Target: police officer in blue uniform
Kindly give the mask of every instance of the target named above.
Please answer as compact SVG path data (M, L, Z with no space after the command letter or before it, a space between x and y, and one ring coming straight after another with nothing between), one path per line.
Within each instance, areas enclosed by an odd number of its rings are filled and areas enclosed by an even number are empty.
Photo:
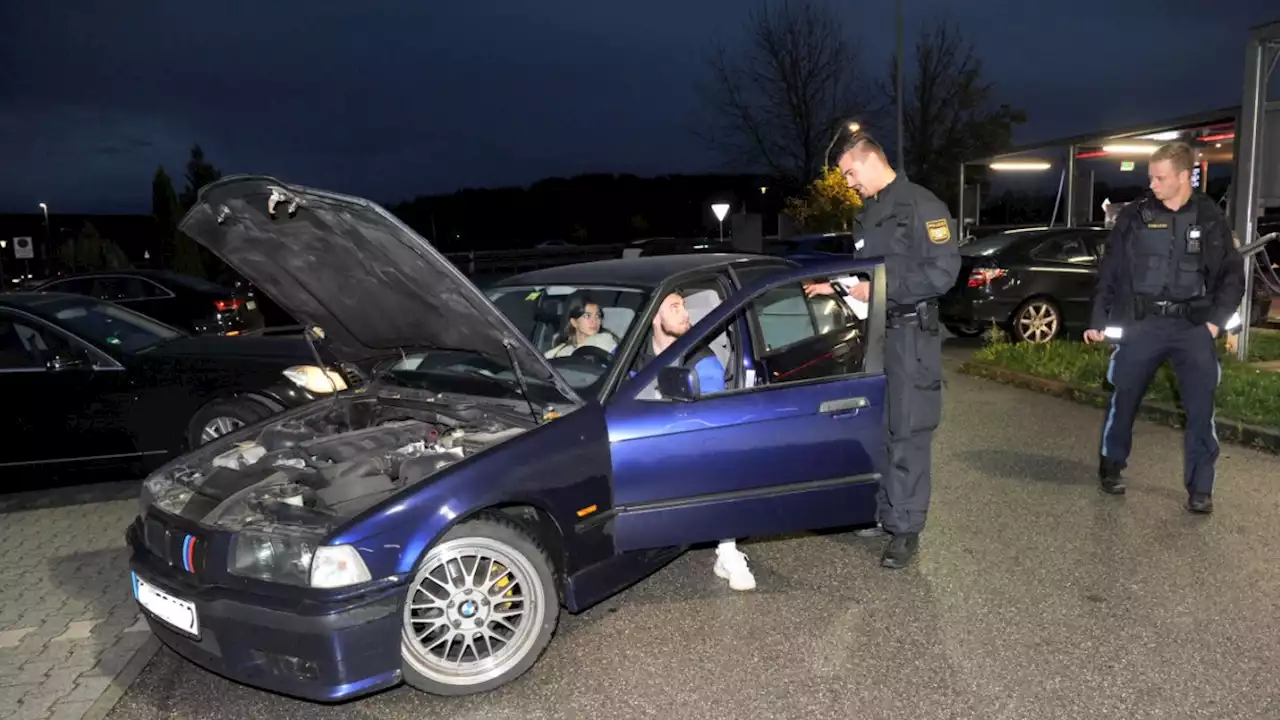
M1215 202L1191 188L1193 153L1187 143L1175 142L1161 146L1149 159L1150 193L1125 207L1116 219L1103 253L1092 309L1091 329L1085 332L1085 342L1114 342L1107 377L1114 388L1101 439L1099 477L1103 492L1122 495L1127 488L1121 475L1131 451L1133 424L1154 372L1168 358L1176 373L1182 405L1186 415L1184 478L1188 511L1204 514L1212 512L1212 497L1219 446L1214 425L1214 402L1221 371L1215 342L1221 332L1240 326L1238 308L1244 292L1244 265L1224 217Z
M938 299L954 286L961 264L956 238L956 223L945 204L927 189L896 175L882 148L868 133L854 133L841 148L838 163L848 185L863 199L863 208L857 219L854 247L856 255L884 258L886 270L887 322L884 364L887 382L888 464L878 492L878 528L858 533L864 536L891 535L880 564L893 570L907 566L918 550L919 536L925 524L931 492L931 447L933 431L940 425L942 399L941 338ZM869 283L835 282L852 298L865 302L869 299ZM832 283L819 283L808 286L807 295L835 292Z

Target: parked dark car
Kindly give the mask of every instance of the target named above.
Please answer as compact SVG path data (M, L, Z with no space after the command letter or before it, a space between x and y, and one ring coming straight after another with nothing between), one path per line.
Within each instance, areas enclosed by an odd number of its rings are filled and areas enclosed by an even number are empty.
M955 286L941 299L941 315L949 331L960 337L977 337L994 324L1020 341L1042 343L1083 332L1089 323L1092 297L1096 283L1098 261L1109 231L1103 228L1031 228L1006 231L975 240L961 247L962 267ZM1264 322L1271 306L1271 296L1264 283L1254 282L1252 324Z
M286 409L296 407L333 392L330 379L342 390L348 385L342 376L327 377L319 370L303 337L239 337L193 336L124 307L84 296L59 293L12 293L0 295L0 392L6 411L0 414L0 464L7 486L64 470L84 470L121 464L151 469L178 453Z
M140 270L136 269L69 276L40 285L36 291L74 293L120 304L167 324L197 334L236 335L260 329L264 326L263 316L253 296L200 278L161 270Z
M767 254L790 259L803 263L831 260L839 256L846 256L854 253L852 233L846 232L798 235L779 240L774 240L768 243L765 250Z
M177 653L206 668L254 686L321 701L349 698L404 682L424 691L455 696L497 688L529 670L553 637L562 605L581 611L658 569L690 543L871 523L884 455L884 268L880 261L845 259L809 269L768 256L701 254L611 260L541 270L503 281L483 294L421 237L373 202L256 177L236 177L208 185L180 227L276 298L297 318L324 331L325 347L347 362L382 362L366 387L240 430L166 465L144 482L140 516L128 529L134 592L156 636ZM587 295L605 305L604 325L620 336L617 348L545 359L572 301ZM678 289L699 320L667 350L642 367L635 362L663 297ZM865 272L872 289L869 316L860 321L837 298L805 299L802 280ZM724 361L727 391L701 395L696 376L680 362L708 347Z

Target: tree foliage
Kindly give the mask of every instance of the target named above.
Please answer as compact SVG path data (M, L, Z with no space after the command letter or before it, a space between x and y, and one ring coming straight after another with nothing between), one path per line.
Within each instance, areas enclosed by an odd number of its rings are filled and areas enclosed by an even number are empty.
M203 277L205 270L201 249L196 242L177 230L181 212L178 199L172 182L163 167L159 167L153 180L153 215L155 219L162 256L162 264L182 274Z
M86 222L76 236L62 242L57 251L58 260L63 267L72 272L87 272L124 269L130 267L130 263L126 255L114 241L102 237L91 223Z
M791 198L787 201L786 211L802 232L813 233L850 231L855 214L862 208L861 199L853 189L849 188L845 179L838 168L830 167L809 184L802 196Z
M906 174L912 181L925 186L951 205L958 201L960 163L997 154L1010 148L1014 126L1027 122L1025 111L995 102L995 86L983 78L983 62L958 27L945 16L923 28L916 41L913 55L909 60L915 67L907 67L903 104ZM898 60L895 54L891 61L887 80L881 83L882 92L891 108L896 102L895 73Z
M821 173L826 149L835 130L847 123L856 112L868 110L864 99L870 96L856 75L859 53L847 40L852 34L843 19L826 0L780 0L771 3L763 2L748 14L748 39L742 48L715 47L709 62L710 77L702 92L712 111L712 120L699 134L732 161L761 167L774 174L803 184Z
M186 165L186 186L181 197L181 204L183 213L195 205L198 195L198 191L204 186L221 178L221 171L207 161L201 146L197 144L192 147L190 156Z

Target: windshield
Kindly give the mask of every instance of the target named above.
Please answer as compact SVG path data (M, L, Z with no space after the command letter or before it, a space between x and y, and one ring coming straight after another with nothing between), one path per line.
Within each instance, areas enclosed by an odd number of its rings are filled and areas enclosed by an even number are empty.
M182 332L120 306L86 297L58 297L41 299L40 304L44 311L52 314L58 322L72 332L97 343L119 348L126 352L135 352L182 336Z
M379 374L379 381L400 386L436 392L454 393L521 402L525 400L520 387L520 382L508 363L497 362L481 354L462 350L433 350L407 354ZM562 403L565 399L551 383L530 376L526 373L524 377L530 396L528 400L538 405L550 405Z
M611 368L616 350L637 325L635 321L648 299L648 292L631 288L605 286L523 285L490 288L487 292L490 299L575 390L592 392Z

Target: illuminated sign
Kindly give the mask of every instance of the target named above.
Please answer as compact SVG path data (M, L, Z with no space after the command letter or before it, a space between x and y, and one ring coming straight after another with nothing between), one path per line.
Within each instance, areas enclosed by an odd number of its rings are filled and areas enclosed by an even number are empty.
M1120 167L1120 171L1133 171L1135 167L1135 161L1122 161Z

